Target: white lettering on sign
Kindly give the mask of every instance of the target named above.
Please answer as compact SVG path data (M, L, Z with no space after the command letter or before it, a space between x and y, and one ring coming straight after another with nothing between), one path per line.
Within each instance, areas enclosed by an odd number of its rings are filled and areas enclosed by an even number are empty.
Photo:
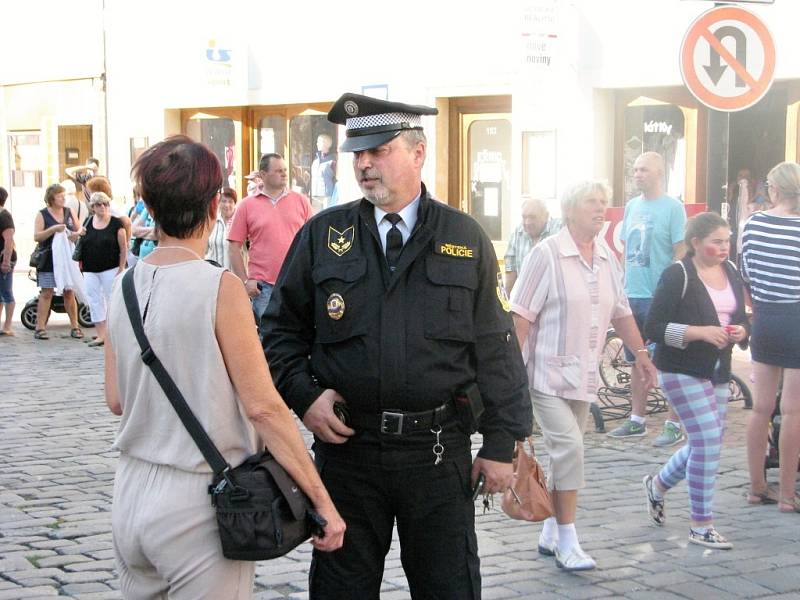
M644 133L661 133L669 135L672 131L673 125L663 121L656 122L658 121L651 120L651 121L643 123Z

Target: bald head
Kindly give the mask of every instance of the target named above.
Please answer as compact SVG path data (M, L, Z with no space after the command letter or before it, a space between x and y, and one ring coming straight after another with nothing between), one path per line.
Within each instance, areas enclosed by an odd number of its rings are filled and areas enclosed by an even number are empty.
M648 199L654 199L663 196L665 164L663 156L655 152L649 151L641 154L634 163L633 170L634 181L638 190L642 192L643 196Z
M523 198L522 207L522 222L524 230L533 240L537 240L545 228L549 218L549 214L546 205L540 198Z

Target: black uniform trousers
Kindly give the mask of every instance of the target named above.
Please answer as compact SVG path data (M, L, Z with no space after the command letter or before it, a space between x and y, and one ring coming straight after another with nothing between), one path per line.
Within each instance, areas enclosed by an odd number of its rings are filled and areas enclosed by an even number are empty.
M414 434L413 448L388 448L352 440L348 451L340 453L334 445L316 443L315 447L317 464L323 481L347 526L343 549L329 553L314 551L310 574L310 599L315 600L375 600L379 598L385 558L390 548L394 523L396 518L401 550L401 559L413 600L480 600L480 568L475 530L474 502L471 497L470 471L472 462L468 438L457 446L443 435L444 461L435 466L432 446L435 439L431 432ZM360 434L376 441L378 434Z

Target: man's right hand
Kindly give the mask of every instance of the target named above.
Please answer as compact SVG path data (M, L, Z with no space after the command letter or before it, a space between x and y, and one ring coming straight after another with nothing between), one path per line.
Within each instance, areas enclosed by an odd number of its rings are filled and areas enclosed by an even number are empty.
M303 417L303 423L309 430L322 440L328 443L341 444L347 441L349 437L355 434L354 430L344 424L335 414L333 410L333 403L338 402L344 403L344 400L339 393L331 389L326 389L308 408Z
M252 299L260 295L260 292L258 288L258 282L252 279L248 279L245 283L245 288L249 297Z

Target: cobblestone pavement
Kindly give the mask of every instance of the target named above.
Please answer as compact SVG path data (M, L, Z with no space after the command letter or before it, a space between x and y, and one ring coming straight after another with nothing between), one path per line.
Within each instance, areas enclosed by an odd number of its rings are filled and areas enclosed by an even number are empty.
M506 519L498 505L486 514L477 511L484 599L513 598L563 599L616 598L664 600L676 598L800 598L800 518L779 513L774 507L749 507L743 497L747 479L743 447L745 411L733 404L715 503L718 529L734 543L733 551L713 551L687 544L688 512L685 486L681 486L668 497L669 524L659 529L648 522L640 479L669 457L670 449L654 449L650 444L660 426L661 416L651 417L649 438L623 442L590 432L586 436L587 487L579 497L578 529L585 548L599 561L598 570L577 576L558 572L551 558L540 557L535 550L539 526ZM110 448L118 420L106 410L102 396L102 353L68 337L68 326L62 314L54 317L50 341L35 342L30 332L15 324L17 337L0 339L0 600L61 597L88 599L119 599L110 534L111 489L117 456ZM257 565L256 598L306 598L310 545L304 545L286 557ZM387 600L409 598L396 540L387 561L382 598ZM769 471L773 483L778 473Z

